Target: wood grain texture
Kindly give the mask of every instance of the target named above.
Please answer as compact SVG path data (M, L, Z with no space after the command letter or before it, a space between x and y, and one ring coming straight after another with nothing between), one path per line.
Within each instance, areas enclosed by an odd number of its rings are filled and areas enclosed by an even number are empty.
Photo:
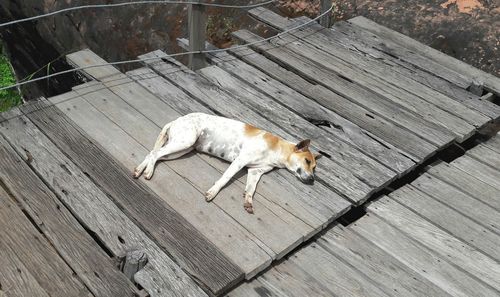
M68 63L76 68L93 66L95 63L94 57L95 55L90 49L85 49L68 55L67 54L66 59ZM107 77L115 75L120 74L119 70L112 66L102 68L104 67L96 67L86 68L83 73L88 77L92 79L99 80L103 79ZM102 60L100 64L105 64L107 61Z
M294 31L291 35L286 35L272 40L272 43L289 49L307 59L315 63L316 67L330 70L360 84L362 86L420 115L429 121L440 125L455 133L458 139L462 141L470 136L475 129L468 122L480 127L487 123L490 119L452 99L423 85L417 83L409 78L396 74L391 70L382 71L385 65L375 60L366 58L337 44L330 36L333 31L323 28L317 24L311 24L301 30ZM311 20L305 19L301 22L289 21L285 27L278 26L283 21L276 22L283 17L261 7L250 11L250 14L278 29L283 30Z
M466 154L479 161L487 165L496 170L500 171L500 152L498 152L485 145L481 144L480 144L475 147L469 150Z
M473 78L481 80L486 88L497 94L500 94L500 79L492 75L482 71L462 61L456 59L421 43L402 34L378 24L366 18L360 16L349 20L349 22L354 24L383 38L383 41L391 41L405 47L407 50L443 65L451 70L469 78L466 83L471 83Z
M209 290L215 293L230 287L243 277L243 272L228 259L189 223L161 199L149 190L141 183L132 179L131 174L121 166L110 156L73 125L75 124L65 116L55 107L43 102L37 107L33 107L37 112L24 111L30 119L84 172L109 195L126 211L128 215L141 224L146 231L156 240L163 250L168 252L184 269L202 285L207 286ZM59 103L66 113L75 110L77 113L84 109L79 108L75 100L65 100ZM93 117L78 113L89 123L102 128L96 118L97 112ZM128 158L134 153L133 146L125 147ZM108 139L109 143L113 143L113 139ZM73 94L74 98L79 96Z
M0 228L2 236L0 243L0 250L3 254L0 258L0 290L9 296L62 296L90 296L91 294L73 273L71 269L58 254L45 237L40 233L6 192L0 186Z
M330 199L329 196L334 195L331 191L321 184L317 184L313 187L298 183L294 177L284 170L277 170L269 173L264 176L259 184L257 192L270 199L315 229L321 229L323 225L337 217L349 203L342 199ZM152 101L151 113L145 110L141 112L157 124L165 122L165 119L172 117L167 114L171 108L182 114L201 111L211 115L213 112L183 92L166 80L146 67L126 73L133 79L151 92L169 106L162 105L156 101ZM212 162L211 164L220 170L224 170L227 165L219 162ZM236 177L242 184L246 182L246 176L242 175ZM146 108L147 104L144 104L142 99L137 101L141 104L136 108ZM209 156L200 154L201 157L210 162L213 158ZM282 193L290 193L287 195L282 195ZM172 101L171 98L177 98Z
M390 296L385 293L362 274L326 250L315 242L313 242L295 253L286 260L265 273L254 280L249 284L241 286L227 295L229 296L297 296L382 296Z
M492 108L496 111L500 111L498 107L493 104L488 104L477 96L469 93L464 90L449 83L443 86L446 81L442 80L440 87L448 88L457 92L453 98L429 87L424 84L413 79L413 73L405 71L407 65L397 65L389 66L378 59L373 59L347 49L341 45L335 38L335 33L339 31L336 35L349 36L348 38L361 42L368 38L362 34L359 37L356 30L349 30L356 27L348 23L340 22L334 27L336 29L316 31L320 28L316 25L311 26L315 29L306 28L299 34L294 34L299 37L304 37L303 40L308 43L329 54L329 57L335 56L356 67L360 71L365 72L376 79L385 88L389 88L394 95L400 94L403 101L406 93L406 95L410 94L419 98L432 105L439 107L441 110L453 115L477 127L481 127L492 118L475 110L481 105ZM434 80L425 75L426 80ZM407 99L403 103L412 104ZM471 94L464 98L461 98L465 94ZM394 86L402 91L394 90ZM366 34L370 33L360 30ZM498 112L494 118L499 116ZM439 80L439 78L432 76L434 78ZM456 96L460 94L460 99ZM459 122L455 118L454 122ZM469 104L468 101L474 101ZM481 111L485 108L479 108ZM416 68L413 72L417 72Z
M407 236L395 227L379 217L369 213L347 228L351 231L355 232L367 240L368 240L396 259L422 277L428 280L448 293L453 296L495 296L498 292L480 281L465 271L449 263L447 259L437 254L420 244L420 241Z
M451 263L460 267L486 284L498 290L500 286L498 282L500 275L500 271L498 262L466 243L466 242L455 237L400 204L389 198L384 196L367 207L367 211L383 219L406 234L408 236L417 241L424 246L436 253L442 258Z
M337 225L324 234L317 241L320 246L356 269L372 280L377 286L389 295L402 296L451 296L448 293L403 264L385 252L380 248L350 230L339 225Z
M298 266L313 278L322 284L336 296L389 296L377 286L373 284L371 280L349 265L344 262L336 256L327 251L315 242L311 243L290 257L289 261Z
M399 58L400 59L413 64L435 75L443 78L465 89L472 83L472 79L466 75L458 72L443 65L442 61L436 61L427 56L427 55L415 52L402 45L394 39L395 35L391 36L391 38L380 37L377 35L384 31L389 31L390 29L385 28L378 30L383 27L365 18L354 18L349 20L349 22L371 32L372 38L378 40L378 44L377 48ZM417 41L412 40L411 44L417 43ZM411 39L407 37L408 43Z
M377 136L378 137L400 149L401 153L408 156L414 160L420 162L431 154L436 149L433 145L409 131L390 122L382 118L355 104L343 97L322 86L313 84L296 74L284 68L272 61L250 49L238 49L236 50L230 50L230 53L267 74L277 80L285 84L289 87L318 103L324 107L335 112Z
M438 165L431 167L428 171L429 174L457 188L478 200L500 212L500 190L495 188L488 184L454 166L452 166L446 163L442 163Z
M498 153L500 153L500 133L497 133L497 134L486 142L483 144L486 146L493 150L494 150Z
M168 59L168 63L161 60L154 61L148 59L147 64L156 71L173 82L180 88L204 104L211 107L216 113L232 118L236 118L253 125L257 127L261 127L266 130L289 141L298 142L299 139L290 135L281 128L253 111L238 101L229 94L200 76L185 69L179 69L180 65L176 62ZM349 170L338 165L328 158L324 158L320 166L316 167L317 179L323 182L337 192L343 194L352 201L363 201L374 190L358 178ZM156 51L140 57L164 56L164 53Z
M18 111L19 116L8 121L0 124L0 131L14 148L20 156L31 155L30 166L51 188L78 219L85 225L86 229L97 237L115 257L123 257L130 251L139 249L148 256L148 267L140 271L135 277L136 282L152 296L204 296L205 294L182 270L179 266L175 263L134 223L118 208L108 196L103 192L66 156L27 118Z
M329 39L336 41L336 43L359 53L363 53L370 58L386 66L379 69L386 69L387 67L400 77L403 76L415 81L449 97L472 109L477 111L493 119L498 118L500 111L500 107L440 77L434 75L412 64L393 56L377 48L379 41L373 37L372 33L347 22L338 22L330 31L320 31L328 35ZM432 91L424 87L421 92L430 95ZM438 95L438 98L443 97Z
M457 188L441 180L439 175L437 178L430 174L426 173L411 183L416 188L460 213L461 215L473 220L478 224L479 224L493 232L500 235L500 212L494 208L489 206L481 201L472 197L464 192L462 188L467 188L470 184L465 184L461 185L461 188Z
M227 297L260 297L264 296L268 297L289 296L320 296L325 297L330 296L334 296L333 292L331 291L301 268L300 266L287 260L273 267L262 275L248 282L242 284L227 294Z
M500 252L497 247L500 240L500 236L496 233L488 228L464 216L444 204L437 201L412 186L406 185L388 195L390 197L440 228L446 231L456 238L468 243L471 246L476 248L497 261L500 259Z
M304 139L311 139L314 146L321 151L327 153L335 161L345 167L349 167L354 174L368 183L375 188L378 188L396 177L396 173L367 155L362 151L352 146L340 138L331 135L322 129L310 123L264 94L256 90L244 82L232 76L217 66L211 66L201 70L198 72L216 85L231 93L239 101L250 107L262 116L269 119L277 125L296 137Z
M399 173L403 173L412 168L415 163L407 157L403 155L389 143L382 140L332 111L311 100L305 96L261 71L227 53L220 52L209 56L210 61L239 78L278 102L306 119L321 120L331 122L333 126L329 127L323 126L322 129L338 137L362 150L380 162Z
M383 117L388 120L404 128L405 127L430 142L440 147L448 145L454 138L451 133L440 126L429 122L417 115L389 101L384 97L367 90L362 87L351 80L345 77L317 67L314 63L304 59L299 55L291 51L280 46L273 45L268 42L250 45L265 56L291 70L305 78L315 82L347 98L358 105L368 109L373 113ZM233 33L233 36L248 43L262 40L262 38L245 30L241 30Z
M483 163L473 158L466 154L450 163L451 165L456 167L469 174L494 187L500 191L500 170L495 169L490 166Z
M500 113L500 107L448 81L423 70L408 62L398 59L383 51L377 49L377 40L373 40L372 33L347 22L339 21L329 30L314 30L318 33L328 37L328 45L332 49L331 53L341 57L351 57L357 61L361 56L366 57L367 61L380 67L365 69L367 71L376 71L373 73L379 73L382 71L391 77L395 75L405 80L409 79L419 83L451 98L476 111L491 118L497 118ZM296 24L304 23L310 20L308 17L299 17L291 20ZM297 31L308 31L310 26L314 26L320 29L315 25L311 25ZM425 88L421 91L429 94L429 89ZM349 51L345 52L339 47L347 48ZM392 80L388 80L391 82L398 82ZM311 40L312 44L316 40Z
M245 184L239 182L231 183L224 188L213 202L215 204L273 251L278 259L302 242L304 233L308 234L312 229L276 204L268 202L266 198L259 194L255 195L255 204L256 216L249 215L242 209L242 202L235 199L244 193ZM131 106L135 106L141 110L141 106L148 105L156 108L156 113L167 107L158 99L134 82L130 81L108 89L96 86L97 90L81 96L120 127L128 134L147 149L153 147L153 143L160 132L163 125L178 118L181 114L173 113L156 124ZM200 156L195 155L190 158L182 158L164 163L193 185L202 193L209 189L222 173L203 160ZM223 162L213 158L211 162ZM162 103L154 107L153 103ZM219 165L227 167L227 163ZM110 90L119 95L113 94Z
M83 282L95 296L133 296L138 291L126 277L113 266L111 260L56 196L17 154L4 138L0 138L0 161L1 165L0 178L9 190L21 204L31 218L38 226L61 256L79 276Z

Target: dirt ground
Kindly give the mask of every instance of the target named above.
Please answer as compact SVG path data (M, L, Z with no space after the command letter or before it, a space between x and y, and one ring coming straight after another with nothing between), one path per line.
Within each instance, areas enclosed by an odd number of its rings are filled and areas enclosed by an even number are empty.
M421 42L495 75L500 76L500 0L414 0L410 1L394 0L333 0L335 7L332 17L334 21L346 20L356 16L362 15L379 23L413 38ZM313 16L317 14L318 1L310 0L281 0L280 4L282 11L290 16L306 15Z

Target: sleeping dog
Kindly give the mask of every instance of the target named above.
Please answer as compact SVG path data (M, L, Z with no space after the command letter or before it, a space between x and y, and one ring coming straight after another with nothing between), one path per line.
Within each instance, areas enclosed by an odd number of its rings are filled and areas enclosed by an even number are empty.
M138 178L145 170L145 178L149 180L153 174L155 165L158 160L170 160L178 158L193 150L209 154L223 159L231 163L220 179L205 193L206 201L211 201L225 185L229 182L232 177L244 167L248 167L248 174L244 197L244 207L247 212L253 213L252 199L261 176L275 168L286 168L293 173L304 183L313 183L316 164L316 158L320 155L313 155L309 149L310 140L303 140L297 144L291 143L254 126L230 119L201 113L192 113L181 117L165 125L158 137L152 151L147 155L145 159L134 171L134 177Z

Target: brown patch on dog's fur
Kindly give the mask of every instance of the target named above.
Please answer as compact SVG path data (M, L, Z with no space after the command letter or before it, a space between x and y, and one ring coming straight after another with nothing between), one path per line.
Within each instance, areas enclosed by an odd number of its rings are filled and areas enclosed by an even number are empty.
M263 136L263 137L266 142L268 146L271 150L276 150L281 140L280 138L268 132L266 132Z
M244 131L245 135L250 136L255 136L261 133L262 131L262 130L254 126L247 124L245 124Z

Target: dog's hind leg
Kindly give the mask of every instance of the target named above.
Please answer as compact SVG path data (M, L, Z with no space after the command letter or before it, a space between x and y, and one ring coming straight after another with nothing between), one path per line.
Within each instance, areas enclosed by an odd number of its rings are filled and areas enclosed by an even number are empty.
M135 168L134 171L133 177L136 178L140 177L140 176L147 166L151 157L155 151L159 150L166 142L168 139L168 131L170 128L173 122L170 122L165 125L158 136L153 149L145 158L144 161Z
M173 131L169 136L169 140L165 146L155 151L151 152L147 165L145 172L145 179L151 179L154 171L154 167L156 163L160 158L170 160L177 158L193 150L198 137L196 132L193 128L193 130L185 130L180 134Z

